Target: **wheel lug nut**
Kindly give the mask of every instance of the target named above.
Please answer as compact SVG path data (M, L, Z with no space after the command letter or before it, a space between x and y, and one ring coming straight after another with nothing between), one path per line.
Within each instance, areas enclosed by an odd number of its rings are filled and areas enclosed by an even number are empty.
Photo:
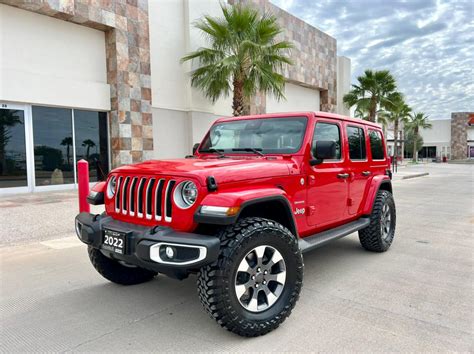
M266 269L264 272L264 275L267 275L268 273L268 271Z
M260 272L261 270L261 268L259 266L257 269L257 272Z
M255 283L255 287L258 288L259 286L258 282L256 285Z
M254 275L250 278L253 280L255 280L255 275Z
M264 285L266 285L266 281L265 280L261 283Z

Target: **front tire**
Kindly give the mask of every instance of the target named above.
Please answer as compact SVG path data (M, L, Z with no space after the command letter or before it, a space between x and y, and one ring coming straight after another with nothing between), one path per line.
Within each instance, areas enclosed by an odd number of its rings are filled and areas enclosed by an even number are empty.
M89 246L88 248L88 252L90 260L95 269L105 278L110 281L122 285L134 285L150 281L157 273L137 267L133 267L124 265L115 260L108 258L99 250Z
M218 260L212 264L202 268L198 277L198 292L201 302L205 309L222 327L241 336L252 337L263 335L275 329L289 316L299 297L303 278L303 263L297 240L291 232L283 226L271 220L253 217L243 219L234 225L225 229L220 233L221 249Z
M396 212L395 203L392 194L389 192L381 189L377 194L370 217L370 223L368 227L359 231L359 238L362 246L367 250L374 252L384 252L388 250L392 243L395 235L396 219Z

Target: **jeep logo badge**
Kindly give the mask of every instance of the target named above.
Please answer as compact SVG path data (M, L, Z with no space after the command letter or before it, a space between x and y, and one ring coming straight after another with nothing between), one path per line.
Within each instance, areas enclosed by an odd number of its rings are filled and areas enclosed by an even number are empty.
M305 208L300 208L302 209L296 208L296 209L294 213L296 215L304 215L305 213Z

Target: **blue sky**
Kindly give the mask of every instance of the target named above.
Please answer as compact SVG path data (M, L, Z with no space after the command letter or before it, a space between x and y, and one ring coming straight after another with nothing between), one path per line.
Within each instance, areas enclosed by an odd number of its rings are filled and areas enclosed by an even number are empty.
M366 68L377 69L389 69L396 77L400 91L405 94L407 102L416 111L426 112L431 118L449 118L452 111L474 111L474 43L473 0L303 0L270 0L276 5L336 38L338 45L338 55L344 55L352 59L352 83Z

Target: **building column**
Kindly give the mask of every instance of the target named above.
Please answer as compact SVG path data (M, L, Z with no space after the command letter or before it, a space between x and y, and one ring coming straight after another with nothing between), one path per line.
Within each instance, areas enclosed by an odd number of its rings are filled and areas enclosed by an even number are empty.
M451 159L456 160L463 159L467 159L467 130L469 119L469 112L457 112L451 114Z

